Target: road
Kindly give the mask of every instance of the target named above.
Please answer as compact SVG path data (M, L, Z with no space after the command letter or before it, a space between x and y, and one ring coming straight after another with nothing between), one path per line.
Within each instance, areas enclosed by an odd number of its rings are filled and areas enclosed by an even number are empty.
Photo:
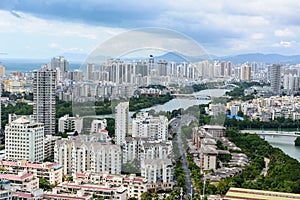
M193 119L191 116L186 116L186 115L179 118L177 118L171 122L171 124L173 131L177 133L177 142L180 156L181 154L181 161L180 159L185 175L186 190L189 196L191 195L192 187L194 191L194 189L190 174L190 169L189 171L188 166L186 158L186 154L183 143L181 135L181 126L189 124Z

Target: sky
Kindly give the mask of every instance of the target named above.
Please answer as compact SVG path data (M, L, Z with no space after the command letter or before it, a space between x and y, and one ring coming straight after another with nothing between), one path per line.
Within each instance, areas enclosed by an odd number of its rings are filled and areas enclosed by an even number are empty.
M148 1L134 0L128 1L120 0L116 1L110 0L16 0L0 0L0 54L0 58L49 58L62 54L88 54L100 44L117 35L136 28L152 27L165 28L177 31L196 41L210 54L219 56L234 55L246 53L275 53L287 55L300 54L300 1L294 0L250 0L246 1L236 0L215 0L211 1L203 0L154 0Z

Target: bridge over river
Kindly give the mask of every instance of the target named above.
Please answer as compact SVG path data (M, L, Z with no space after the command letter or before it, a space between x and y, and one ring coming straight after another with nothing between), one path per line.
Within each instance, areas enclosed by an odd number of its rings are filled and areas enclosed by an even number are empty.
M259 134L257 135L264 136L284 136L295 137L299 137L300 135L300 133L295 132L279 131L272 131L256 130L241 130L242 133Z
M211 96L207 95L208 96L204 95L188 94L172 94L172 96L176 98L191 99L207 100L211 100Z

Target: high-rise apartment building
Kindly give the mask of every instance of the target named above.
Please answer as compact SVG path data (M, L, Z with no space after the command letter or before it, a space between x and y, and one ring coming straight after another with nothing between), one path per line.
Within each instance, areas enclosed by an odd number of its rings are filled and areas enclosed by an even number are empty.
M52 71L53 70L57 70L57 80L58 82L63 81L66 77L67 79L69 67L69 62L62 56L58 56L60 57L54 57L51 59L51 63L50 63Z
M125 142L125 138L127 133L128 135L129 123L129 102L121 102L116 106L115 111L115 130L116 140L116 144L121 145Z
M279 64L272 64L274 65L270 66L270 75L271 89L274 94L279 94L280 92L280 87L281 79L280 81L281 75L281 65Z
M31 120L27 116L22 116L8 124L5 128L5 147L6 159L14 161L21 160L26 160L32 162L42 162L44 158L44 127L42 123L38 123Z
M160 60L157 64L158 68L158 75L161 76L167 76L168 74L167 69L167 65L168 65L167 61L163 60L164 61Z
M93 77L93 73L95 70L95 64L91 63L88 63L86 69L86 75L85 76L87 80L93 80L94 76Z
M144 137L149 138L152 140L157 140L166 141L168 138L168 120L166 116L161 115L156 117L152 116L147 113L140 113L133 119L132 126L132 137Z
M5 66L0 65L0 76L4 77L5 75Z
M53 57L51 60L51 69L56 70L54 69L59 68L61 71L66 72L68 71L69 67L69 63L63 56L59 56L57 59L57 57Z
M45 133L46 135L55 133L55 115L56 107L55 109L56 103L56 71L47 69L48 68L44 67L39 70L35 71L34 70L33 92L34 97L33 100L34 105L33 108L33 113L35 118L37 122L43 123L45 128Z
M244 81L250 82L251 80L251 67L247 65L242 65L241 68L241 74L240 78L243 82Z

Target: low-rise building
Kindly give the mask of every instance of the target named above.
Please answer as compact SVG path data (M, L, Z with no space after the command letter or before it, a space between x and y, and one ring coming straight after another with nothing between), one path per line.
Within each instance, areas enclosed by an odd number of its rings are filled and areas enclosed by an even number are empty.
M41 178L45 178L50 184L54 184L61 183L62 181L62 166L58 164L49 162L41 163L31 163L22 161L18 161L16 162L0 160L0 167L4 168L6 172L6 173L13 174L17 175L20 172L26 172L34 175L34 177Z
M17 175L13 174L6 173L4 174L0 174L0 180L5 181L9 181L11 186L19 188L19 190L26 191L31 191L39 188L39 179L33 176L35 175L23 172L19 172Z
M93 120L91 124L91 128L90 132L93 133L99 133L104 130L106 129L107 125L107 120L105 119L101 120Z
M124 175L118 176L120 175L100 174L90 173L86 172L88 173L77 174L73 176L73 180L77 183L82 184L94 184L100 186L100 185L106 187L126 188L126 193L127 198L135 198L140 199L141 194L147 191L152 185L148 183L147 179L143 177L138 177L134 174L128 175Z
M80 134L83 128L83 118L78 116L74 117L70 117L69 115L62 116L64 117L59 118L58 123L58 131L63 133L65 132L71 131L76 131Z
M60 193L60 191L63 191L67 193L76 193L87 194L85 193L93 194L94 197L99 198L108 199L121 200L125 200L127 199L127 195L126 188L111 187L107 187L99 185L91 184L83 184L69 183L65 182L60 184L59 184L56 189L57 189L57 193Z

